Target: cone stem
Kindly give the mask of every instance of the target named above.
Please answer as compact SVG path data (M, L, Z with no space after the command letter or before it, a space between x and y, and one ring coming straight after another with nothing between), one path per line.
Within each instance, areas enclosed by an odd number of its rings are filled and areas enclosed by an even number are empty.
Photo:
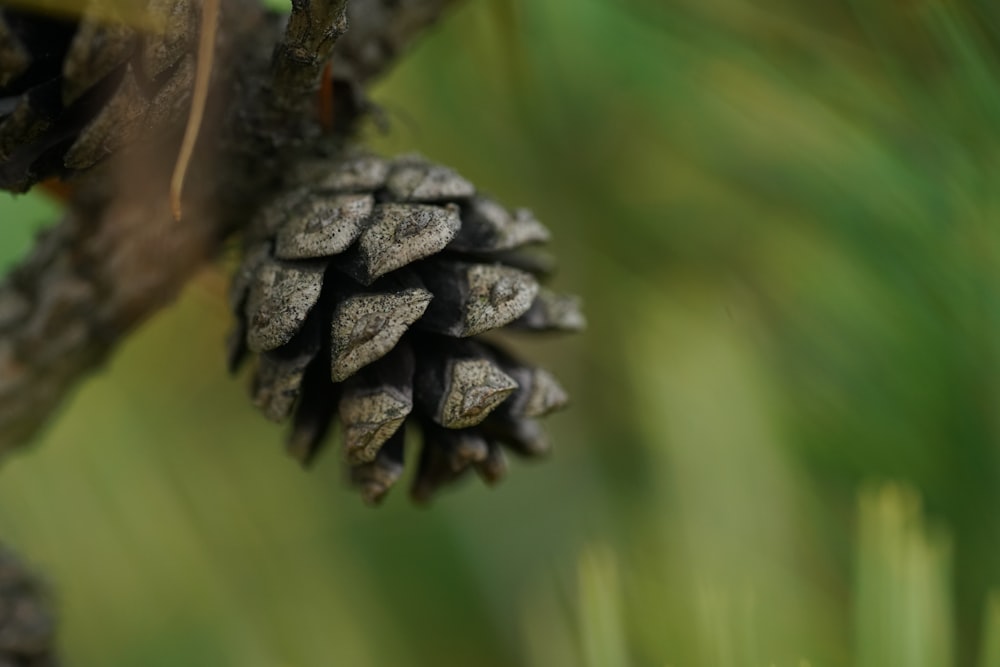
M293 0L291 13L283 39L275 49L273 64L274 80L274 91L280 105L298 109L303 99L312 98L319 85L320 76L331 56L335 42L347 30L347 0Z

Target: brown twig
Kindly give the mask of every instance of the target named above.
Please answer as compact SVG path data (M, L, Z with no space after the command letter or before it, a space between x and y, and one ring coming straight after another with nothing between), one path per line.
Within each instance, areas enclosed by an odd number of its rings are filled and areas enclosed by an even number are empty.
M275 49L273 65L274 82L273 89L279 100L285 100L288 104L295 105L314 94L319 84L320 74L328 61L337 40L347 29L347 0L293 0L292 7L284 38Z

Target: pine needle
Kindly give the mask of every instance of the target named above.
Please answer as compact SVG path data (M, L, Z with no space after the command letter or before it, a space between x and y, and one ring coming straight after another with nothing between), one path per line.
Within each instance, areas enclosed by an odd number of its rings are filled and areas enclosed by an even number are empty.
M185 178L203 120L206 105L214 55L214 47L217 29L219 10L219 0L204 0L202 7L196 75L190 111L184 135L170 184L170 199L171 209L175 220L179 221L182 215L181 198Z

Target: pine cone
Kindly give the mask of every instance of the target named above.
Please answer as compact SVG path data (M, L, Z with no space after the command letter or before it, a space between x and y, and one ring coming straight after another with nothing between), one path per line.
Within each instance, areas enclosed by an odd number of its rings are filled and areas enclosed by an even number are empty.
M51 667L57 663L54 654L54 639L55 623L48 606L47 595L37 581L25 571L14 555L0 546L0 667L12 666L25 667Z
M0 189L24 191L39 180L90 168L144 131L182 118L189 100L194 73L194 42L197 38L197 15L192 0L144 0L136 5L90 0L78 18L68 18L9 8L0 9Z
M355 156L336 163L320 159L301 165L291 180L293 186L262 210L247 234L245 258L234 279L231 302L238 323L230 339L230 367L235 371L249 352L258 358L251 390L255 404L272 420L293 419L288 445L291 454L306 464L316 455L336 414L341 424L343 451L352 480L368 503L378 503L403 473L404 423L414 424L423 432L423 445L411 496L425 501L440 487L473 469L490 484L502 478L506 465L501 445L529 458L546 453L550 446L536 419L565 405L568 397L549 372L523 364L481 335L499 328L577 331L584 323L575 298L553 294L537 282L551 269L549 259L526 247L549 240L548 231L525 209L510 213L451 170L412 155L389 161L369 156Z

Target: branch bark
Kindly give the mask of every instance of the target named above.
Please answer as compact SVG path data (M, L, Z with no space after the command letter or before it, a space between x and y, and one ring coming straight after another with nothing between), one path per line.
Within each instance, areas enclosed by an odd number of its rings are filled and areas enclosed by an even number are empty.
M21 665L25 667L54 667L57 663L54 650L55 620L51 610L49 595L45 588L23 565L11 551L0 544L0 665Z
M252 14L230 11L236 26L219 25L223 46L241 43L241 31L258 31L251 41L251 58L232 51L228 63L239 63L227 91L215 99L217 142L207 141L195 159L184 202L184 218L176 223L170 212L168 186L177 142L130 150L83 176L77 184L77 195L63 221L43 234L31 254L0 285L0 457L32 439L79 381L99 367L134 328L169 303L205 262L214 256L229 233L237 231L270 188L302 139L295 136L305 119L281 117L281 112L293 113L296 98L305 106L325 61L302 59L300 49L332 47L343 2L332 0L300 0L273 62L258 53L262 43L277 41ZM455 0L354 0L348 8L352 28L336 46L335 66L336 75L361 85L386 69L405 48ZM262 145L271 152L262 158Z
M335 44L347 27L347 0L293 0L291 13L284 37L275 50L273 66L274 76L274 89L280 98L288 99L294 104L314 93L324 66L329 60Z

